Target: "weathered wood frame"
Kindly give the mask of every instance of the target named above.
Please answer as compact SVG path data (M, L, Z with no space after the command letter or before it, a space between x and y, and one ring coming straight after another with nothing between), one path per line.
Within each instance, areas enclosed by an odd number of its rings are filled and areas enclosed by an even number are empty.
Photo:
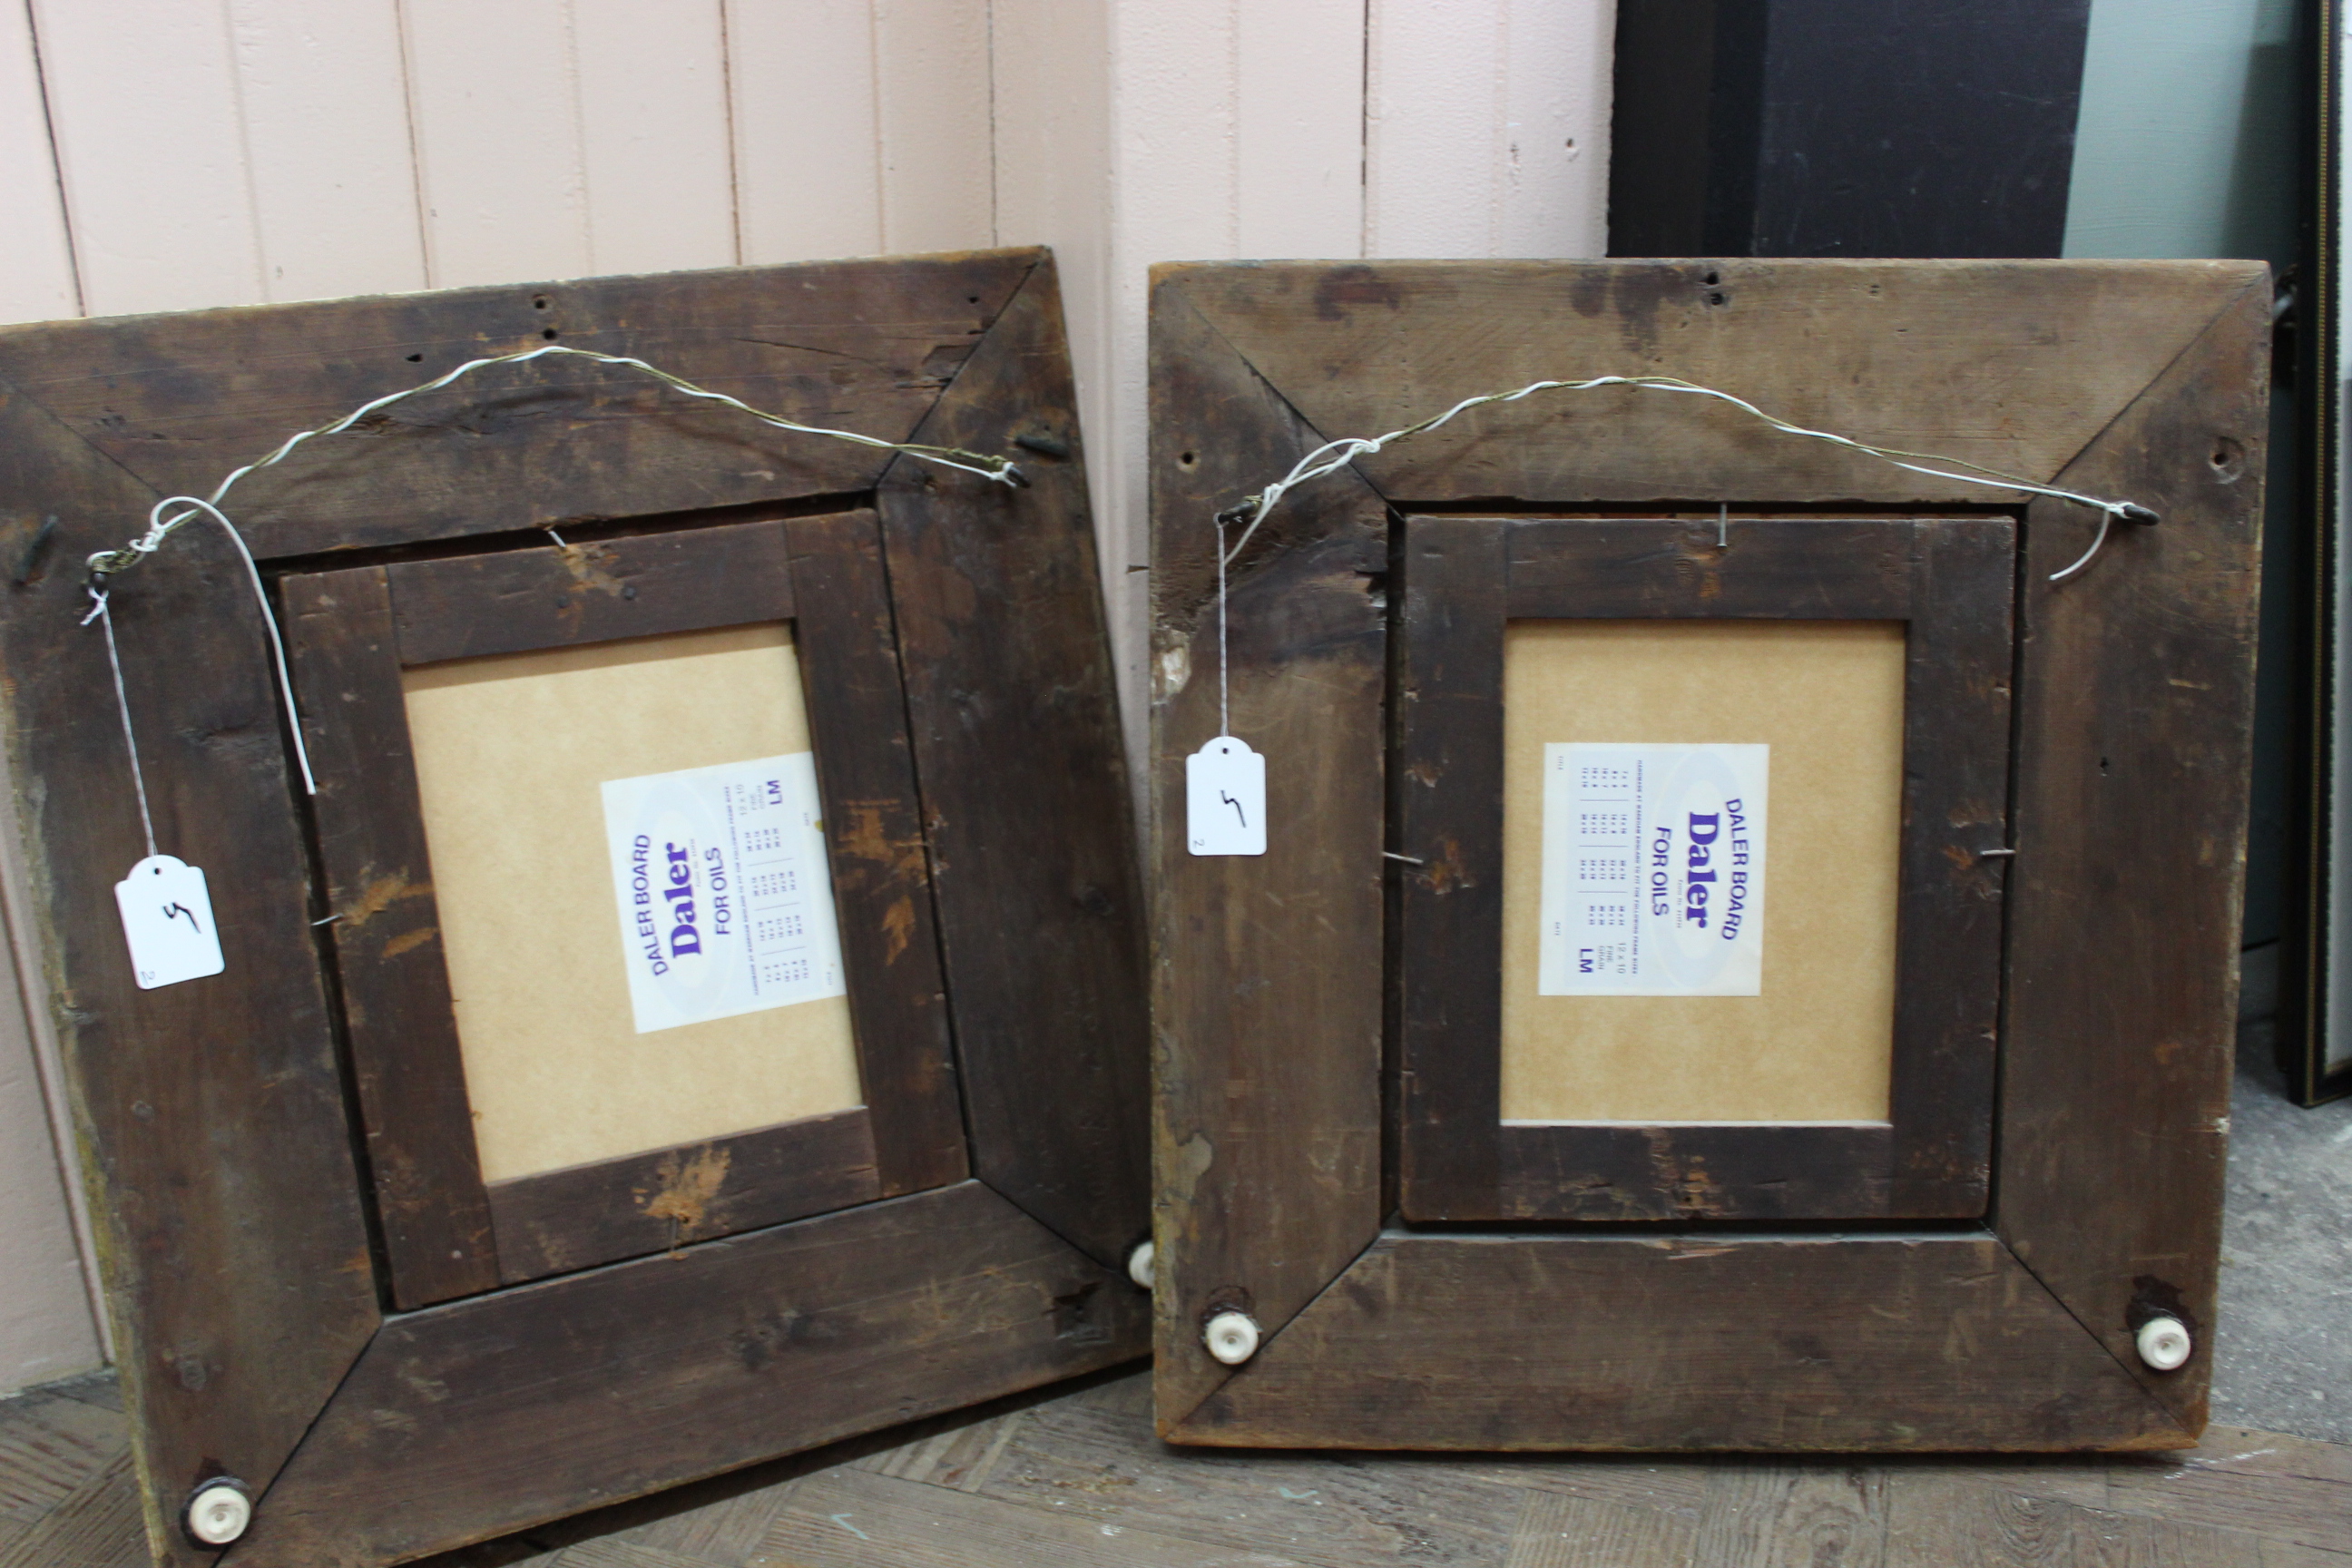
M153 1546L165 1563L373 1568L781 1453L1128 1359L1144 1349L1144 1307L1122 1264L1145 1226L1141 900L1057 284L1050 257L1032 249L567 283L26 328L0 331L0 542L13 583L0 630L10 750L39 937L82 1147ZM1021 491L845 443L793 437L672 395L635 372L558 359L487 371L245 480L230 510L294 613L319 612L318 585L437 573L547 573L546 524L635 599L566 576L583 638L607 634L667 591L675 533L734 521L878 552L920 817L884 835L912 877L923 863L971 1175L958 1181L931 1138L907 1194L409 1311L395 1310L383 1258L404 1244L373 1226L328 917L346 910L317 878L246 569L217 529L197 524L116 584L112 606L161 847L206 869L229 964L221 977L142 993L131 982L108 889L143 851L101 639L79 626L85 556L134 533L159 496L200 493L289 434L472 358L556 341L629 355L806 422L1016 456L1032 483ZM226 1473L258 1494L253 1530L224 1555L192 1544L177 1519L194 1487ZM330 778L371 742L311 712ZM803 607L875 613L803 576L836 553L792 563Z
M655 533L611 541L289 574L281 580L289 654L321 786L311 804L330 907L368 913L331 922L352 1068L394 1303L402 1310L948 1184L968 1174L915 779L877 518L864 510ZM819 777L865 1102L853 1110L488 1184L481 1174L404 698L404 666L786 619L792 622ZM724 1183L685 1205L657 1202L679 1173L724 1169Z
M1977 1217L1984 1211L1990 1152L2001 890L2006 843L2014 525L2007 518L1729 519L1407 517L1402 531L1394 803L1399 852L1439 869L1400 878L1397 937L1400 1214L1409 1220ZM1902 816L1889 1121L1878 1125L1506 1125L1501 1119L1504 637L1510 620L1542 619L1875 619L1906 623Z
M1397 1447L1912 1449L2182 1447L2205 1424L2242 890L2269 292L2260 264L1726 261L1206 265L1160 268L1153 287L1155 1154L1159 1271L1156 1395L1162 1435L1183 1443ZM1992 1194L1981 1223L1866 1223L1832 1236L1691 1216L1652 1227L1412 1228L1396 1223L1392 1083L1382 1075L1389 888L1401 871L1384 835L1396 520L1412 512L1840 510L1863 514L2007 506L2000 494L1777 435L1719 405L1623 388L1479 409L1286 496L1234 566L1230 601L1232 731L1267 756L1269 853L1195 858L1183 847L1183 759L1218 731L1213 517L1328 438L1391 431L1473 394L1612 371L1667 373L1737 393L1793 421L2144 502L2165 521L2114 538L2086 572L2050 583L2088 543L2096 518L2060 501L2021 505L2008 887ZM2154 1312L2179 1315L2199 1346L2186 1368L2160 1374L2137 1361L2133 1333ZM1203 1349L1203 1318L1228 1306L1253 1313L1265 1336L1254 1360L1226 1368Z

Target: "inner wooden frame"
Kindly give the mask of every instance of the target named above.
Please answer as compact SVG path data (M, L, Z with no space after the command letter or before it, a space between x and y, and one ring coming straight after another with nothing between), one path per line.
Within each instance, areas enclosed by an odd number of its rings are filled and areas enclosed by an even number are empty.
M284 577L289 652L321 782L313 814L322 867L335 908L367 912L331 924L346 1024L394 1300L404 1309L952 1183L968 1174L916 784L875 514L863 510ZM817 767L864 1101L863 1106L503 1181L483 1181L427 851L401 670L450 660L777 621L791 623Z
M1397 851L1411 864L1444 866L1402 880L1398 922L1400 1211L1408 1221L1656 1219L1702 1211L1716 1218L1973 1218L1985 1211L1990 1153L2006 836L2015 524L2006 517L1853 519L1528 519L1414 515L1405 520L1395 807ZM1689 1122L1647 1126L1505 1123L1501 1105L1503 894L1504 640L1509 620L1853 620L1907 622L1893 1059L1886 1123L1850 1125Z

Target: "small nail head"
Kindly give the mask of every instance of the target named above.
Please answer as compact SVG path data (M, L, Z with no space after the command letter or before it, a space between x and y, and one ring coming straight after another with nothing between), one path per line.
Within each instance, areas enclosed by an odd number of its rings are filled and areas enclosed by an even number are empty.
M1136 1246L1129 1255L1126 1266L1127 1274L1132 1283L1146 1290L1151 1289L1154 1284L1156 1254L1153 1240L1146 1239Z
M242 1537L251 1523L253 1510L250 1497L242 1483L226 1477L206 1483L191 1497L184 1512L187 1533L201 1544L216 1546L231 1544Z
M1216 1314L1209 1320L1203 1330L1204 1345L1214 1359L1226 1365L1239 1365L1254 1356L1260 1344L1260 1328L1251 1317L1239 1311L1230 1310Z
M2152 1369L2161 1372L2177 1370L2189 1360L2193 1346L2191 1338L2185 1325L2176 1318L2167 1315L2154 1318L2140 1326L2136 1334L2136 1349L2141 1360Z

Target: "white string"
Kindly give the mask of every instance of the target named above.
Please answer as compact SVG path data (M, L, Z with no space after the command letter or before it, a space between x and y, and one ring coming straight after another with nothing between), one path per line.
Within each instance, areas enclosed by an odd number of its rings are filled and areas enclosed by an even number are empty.
M1486 405L1513 402L1547 390L1583 391L1612 385L1699 395L1725 402L1783 433L1845 447L1922 475L2053 498L2093 508L2102 514L2097 535L2079 560L2050 576L2052 582L2063 581L2082 571L2099 552L2116 518L2153 524L2158 514L2134 502L2106 500L2035 482L1964 459L1877 446L1830 432L1811 429L1778 418L1734 395L1675 377L1658 375L1605 376L1580 381L1541 380L1514 391L1467 397L1436 416L1375 437L1329 441L1303 457L1285 477L1218 515L1221 561L1236 560L1276 502L1297 485L1333 472L1402 438L1439 427L1466 410ZM1224 522L1246 521L1241 538L1228 551L1223 548ZM1974 469L1973 473L1952 472L1953 468Z
M128 703L119 654L105 593L94 587L88 590L95 605L89 615L100 622L110 661L114 689L130 761L148 858L152 859L158 852Z
M183 516L208 515L221 524L245 564L272 651L278 689L290 731L295 754L307 795L316 795L317 789L302 737L301 721L292 692L282 641L256 562L241 535L226 515L210 501L190 496L174 496L159 500L151 512L151 521L166 508L184 504L191 510ZM106 614L107 591L93 586L90 591L98 605L82 621L85 626L93 618L105 617L111 651L110 616ZM93 572L94 580L102 583L107 574Z
M1231 735L1229 706L1229 660L1227 653L1227 595L1226 586L1227 557L1223 546L1223 522L1221 517L1218 521L1217 585L1218 663L1221 737Z
M952 447L894 442L856 432L808 425L753 407L731 396L704 388L636 358L549 343L537 348L470 361L429 382L373 399L329 425L296 433L266 457L236 469L225 478L206 500L215 508L245 476L279 463L308 439L342 433L365 417L405 399L444 388L467 374L488 366L525 362L551 355L566 355L640 370L687 396L719 403L774 427L898 452L919 460L965 471L1014 488L1025 488L1027 479L1009 459ZM148 533L118 550L91 555L89 564L98 574L117 574L153 552L174 530L199 514L196 498L179 496L167 504L189 502L189 510L163 519L162 505L151 511Z

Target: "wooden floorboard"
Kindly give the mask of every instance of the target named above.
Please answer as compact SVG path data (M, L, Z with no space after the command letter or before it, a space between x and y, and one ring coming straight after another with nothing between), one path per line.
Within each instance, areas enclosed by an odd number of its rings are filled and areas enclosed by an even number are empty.
M2352 1447L2244 1428L2213 1427L2200 1449L2158 1455L1790 1460L1762 1458L1416 1456L1176 1450L1152 1437L1147 1375L1129 1371L906 1426L429 1561L419 1568L2352 1568ZM79 1382L0 1402L0 1568L135 1568L146 1560L121 1417L101 1383Z

